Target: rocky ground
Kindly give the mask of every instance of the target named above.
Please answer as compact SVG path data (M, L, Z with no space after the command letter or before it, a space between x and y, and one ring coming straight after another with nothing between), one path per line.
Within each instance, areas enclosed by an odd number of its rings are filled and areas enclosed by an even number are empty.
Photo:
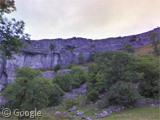
M55 114L58 115L62 115L66 117L67 118L72 118L74 119L78 117L79 118L86 120L91 120L101 118L107 117L109 115L113 112L120 111L126 109L126 107L124 106L110 106L110 107L106 109L102 109L97 106L99 106L99 102L98 100L95 104L91 103L88 105L85 106L89 109L85 109L83 110L79 109L79 105L75 105L68 109L64 111L60 111L60 110L58 111L54 110ZM75 89L70 92L64 94L63 98L66 99L70 98L71 100L71 98L76 100L78 97L82 96L86 96L86 83L85 83L79 88ZM138 101L135 106L149 105L151 107L156 107L160 108L159 101L157 100L150 99L146 99L144 100ZM94 116L90 117L84 116L85 113L89 112L90 109L93 109L94 113ZM103 102L100 102L100 104L103 104ZM129 106L132 107L134 106Z

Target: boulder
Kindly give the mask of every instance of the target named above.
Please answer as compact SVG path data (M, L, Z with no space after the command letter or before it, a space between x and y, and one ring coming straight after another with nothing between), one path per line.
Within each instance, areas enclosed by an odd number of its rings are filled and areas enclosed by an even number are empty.
M76 113L77 116L81 116L85 113L81 110L77 110Z
M76 110L77 109L76 106L71 107L73 108L68 109L68 112L72 112Z

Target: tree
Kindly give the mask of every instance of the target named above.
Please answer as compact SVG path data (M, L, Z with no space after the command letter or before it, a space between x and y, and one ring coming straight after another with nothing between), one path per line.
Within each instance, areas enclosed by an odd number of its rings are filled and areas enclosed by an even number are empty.
M95 52L90 52L89 56L87 61L89 62L93 62L94 60Z
M66 92L69 92L70 90L70 86L71 78L70 74L66 74L62 76L60 73L56 73L54 76L53 81L53 83L59 85L62 90Z
M60 71L61 66L58 64L54 67L54 71L57 72L59 69Z
M78 62L79 64L83 64L84 62L84 57L81 51L78 56Z
M143 74L136 71L135 57L131 54L127 53L123 51L106 51L100 53L97 56L95 60L96 63L95 63L90 66L89 67L89 74L87 86L87 93L91 92L92 91L97 91L98 93L102 93L106 92L107 93L106 100L107 105L116 104L124 104L126 103L130 104L135 103L135 101L139 99L136 99L140 96L137 89L134 89L131 85L135 82L139 81L139 80L143 79ZM119 86L121 86L122 87L118 89ZM123 92L121 93L120 91L122 90ZM128 101L126 102L123 101Z
M157 60L151 55L142 55L136 58L136 71L141 72L143 75L144 76L142 80L138 82L140 83L139 86L139 91L142 96L153 98L153 97L157 97L160 93L160 88L159 77L160 79L159 65L158 60Z
M132 45L127 42L125 42L124 45L123 50L129 53L134 53L134 49L133 49Z
M53 49L54 51L55 46L52 42L50 45L51 52Z
M135 65L136 67L135 61L135 57L131 54L125 53L127 52L119 51L113 51L113 55L111 57L107 58L108 57L104 58L105 65L104 63L104 67L105 79L106 90L113 84L119 81L121 81L129 83L137 82L137 81L142 79L143 77L144 76L140 73L136 71L135 70Z
M123 105L128 106L133 105L137 102L136 101L140 99L141 97L138 92L137 89L132 86L132 84L121 81L120 81L118 82L117 82L110 87L108 92L107 93L106 100L106 104L107 106L112 105Z
M154 48L154 52L158 55L160 55L160 34L156 33L157 32L152 32L152 34L151 32L149 36L152 40L152 44Z
M72 79L71 78L72 89L74 89L80 87L80 85L84 83L86 80L86 75L84 71L81 67L72 67L71 71L68 73L70 74Z
M14 19L13 18L10 22L7 18L4 17L4 13L10 13L16 10L14 3L14 0L1 0L0 3L0 53L2 58L6 56L12 57L12 53L16 53L20 51L24 40L29 40L29 36L28 34L24 34L24 22L22 21L17 21Z
M35 70L31 68L27 67L22 67L16 71L16 78L14 83L9 84L3 92L2 94L8 101L9 102L5 105L8 107L12 109L16 109L15 108L22 110L32 110L36 108L38 109L46 107L50 105L58 104L60 97L63 93L61 89L51 82L51 80L44 78L43 78L41 73L39 70Z
M13 0L1 0L0 3L0 12L1 14L6 13L10 13L16 10L15 3L15 1Z

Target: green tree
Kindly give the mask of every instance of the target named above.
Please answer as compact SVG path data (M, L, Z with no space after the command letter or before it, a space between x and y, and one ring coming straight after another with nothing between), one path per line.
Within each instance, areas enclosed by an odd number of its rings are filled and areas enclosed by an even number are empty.
M60 86L60 87L63 91L68 92L70 91L70 86L71 78L70 74L66 73L68 74L62 75L59 73L57 73L54 75L53 82L54 83Z
M84 83L86 80L86 75L84 71L81 67L72 67L71 71L68 73L71 75L72 79L71 78L72 89L74 89L80 87L80 85Z
M91 91L87 93L87 101L90 102L90 101L95 102L99 99L98 92L94 91Z
M105 91L105 87L104 83L105 79L105 76L103 72L99 71L96 76L95 90L99 92L97 93L104 93Z
M24 40L28 40L29 39L29 35L28 34L24 34L24 22L22 21L17 21L14 19L13 18L10 22L5 16L4 18L4 13L10 13L16 10L15 8L14 1L15 0L1 0L0 3L0 53L2 58L6 56L12 57L12 52L16 53L20 51L23 44Z
M124 45L123 50L129 53L134 53L134 49L133 49L132 45L127 42L125 42Z
M78 62L79 64L83 64L84 62L84 57L81 51L78 56Z
M1 14L6 13L10 13L16 10L15 3L15 1L13 0L0 0L0 12Z
M132 86L132 84L121 81L117 82L110 87L108 92L107 93L106 100L106 104L107 106L112 105L123 105L127 106L134 105L141 97L138 92L137 89Z
M54 51L55 46L52 42L50 45L51 52L53 49Z
M63 94L61 89L56 87L49 79L43 78L41 73L39 70L35 70L28 67L23 67L19 69L17 69L16 74L17 72L15 82L9 84L3 92L2 94L8 101L9 102L5 105L8 107L12 109L16 109L15 108L23 110L31 110L36 108L38 109L46 107L50 105L57 104L58 100L54 100L57 99L59 99L62 94Z
M128 83L137 82L137 81L142 79L143 77L143 75L138 72L135 71L136 66L135 61L135 57L132 55L122 51L113 51L113 53L112 57L108 58L103 58L105 59L105 63L104 67L107 69L104 70L105 76L105 81L106 89L110 87L113 84L119 81L128 82Z
M61 66L58 64L54 67L54 71L57 72L59 69L60 71Z
M89 56L87 61L89 62L93 62L94 60L95 52L93 51L94 52L90 52Z
M134 83L143 79L143 73L139 73L136 69L135 59L136 59L133 55L123 51L104 51L106 52L101 52L96 56L95 63L91 65L91 69L89 66L89 74L87 86L87 93L88 93L92 90L94 90L98 92L99 93L107 92L106 101L107 104L116 104L123 103L124 105L124 100L128 100L128 102L126 103L130 104L135 103L135 102L140 95L138 94L138 90L131 87L130 85ZM130 91L125 93L124 92L124 96L120 96L121 94L117 89L118 85L122 85L122 89ZM116 102L112 103L112 99L114 101L118 100L116 99L120 99ZM125 97L124 99L120 98L115 99L117 98L115 97ZM123 82L123 84L120 84L120 82ZM123 86L128 86L124 88L123 87ZM130 96L129 95L127 96L127 94L131 94ZM134 98L132 98L132 94L133 95ZM129 97L131 98L125 99L128 97ZM115 93L115 95L111 95ZM107 95L110 94L110 96Z
M136 71L141 72L143 74L144 78L140 81L138 82L140 82L139 87L140 94L146 97L157 97L160 93L160 85L159 80L160 76L159 65L158 60L157 60L151 55L142 55L138 57L137 56L136 63Z
M152 40L152 44L154 48L154 52L158 55L160 55L160 34L156 33L157 32L152 32L149 36Z

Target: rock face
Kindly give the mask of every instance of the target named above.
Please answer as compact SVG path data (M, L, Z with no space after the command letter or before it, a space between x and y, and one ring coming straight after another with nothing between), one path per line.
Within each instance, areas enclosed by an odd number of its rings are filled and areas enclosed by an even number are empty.
M125 42L129 42L134 48L142 46L147 44L151 42L151 40L149 37L150 32L154 31L160 33L160 28L157 28L153 30L145 33L132 36L122 37L112 38L97 40L88 39L80 38L60 39L54 39L50 40L48 39L38 40L40 41L31 40L30 42L26 42L26 47L24 48L23 49L21 53L17 54L14 55L14 59L8 59L4 58L0 60L0 93L3 89L5 84L13 82L15 77L15 69L19 67L26 66L28 66L35 69L44 68L51 68L57 65L57 64L62 65L66 65L72 63L77 63L78 61L78 57L79 53L83 54L85 60L87 60L91 52L96 51L113 50L122 49ZM54 44L54 49L51 49L50 45Z

